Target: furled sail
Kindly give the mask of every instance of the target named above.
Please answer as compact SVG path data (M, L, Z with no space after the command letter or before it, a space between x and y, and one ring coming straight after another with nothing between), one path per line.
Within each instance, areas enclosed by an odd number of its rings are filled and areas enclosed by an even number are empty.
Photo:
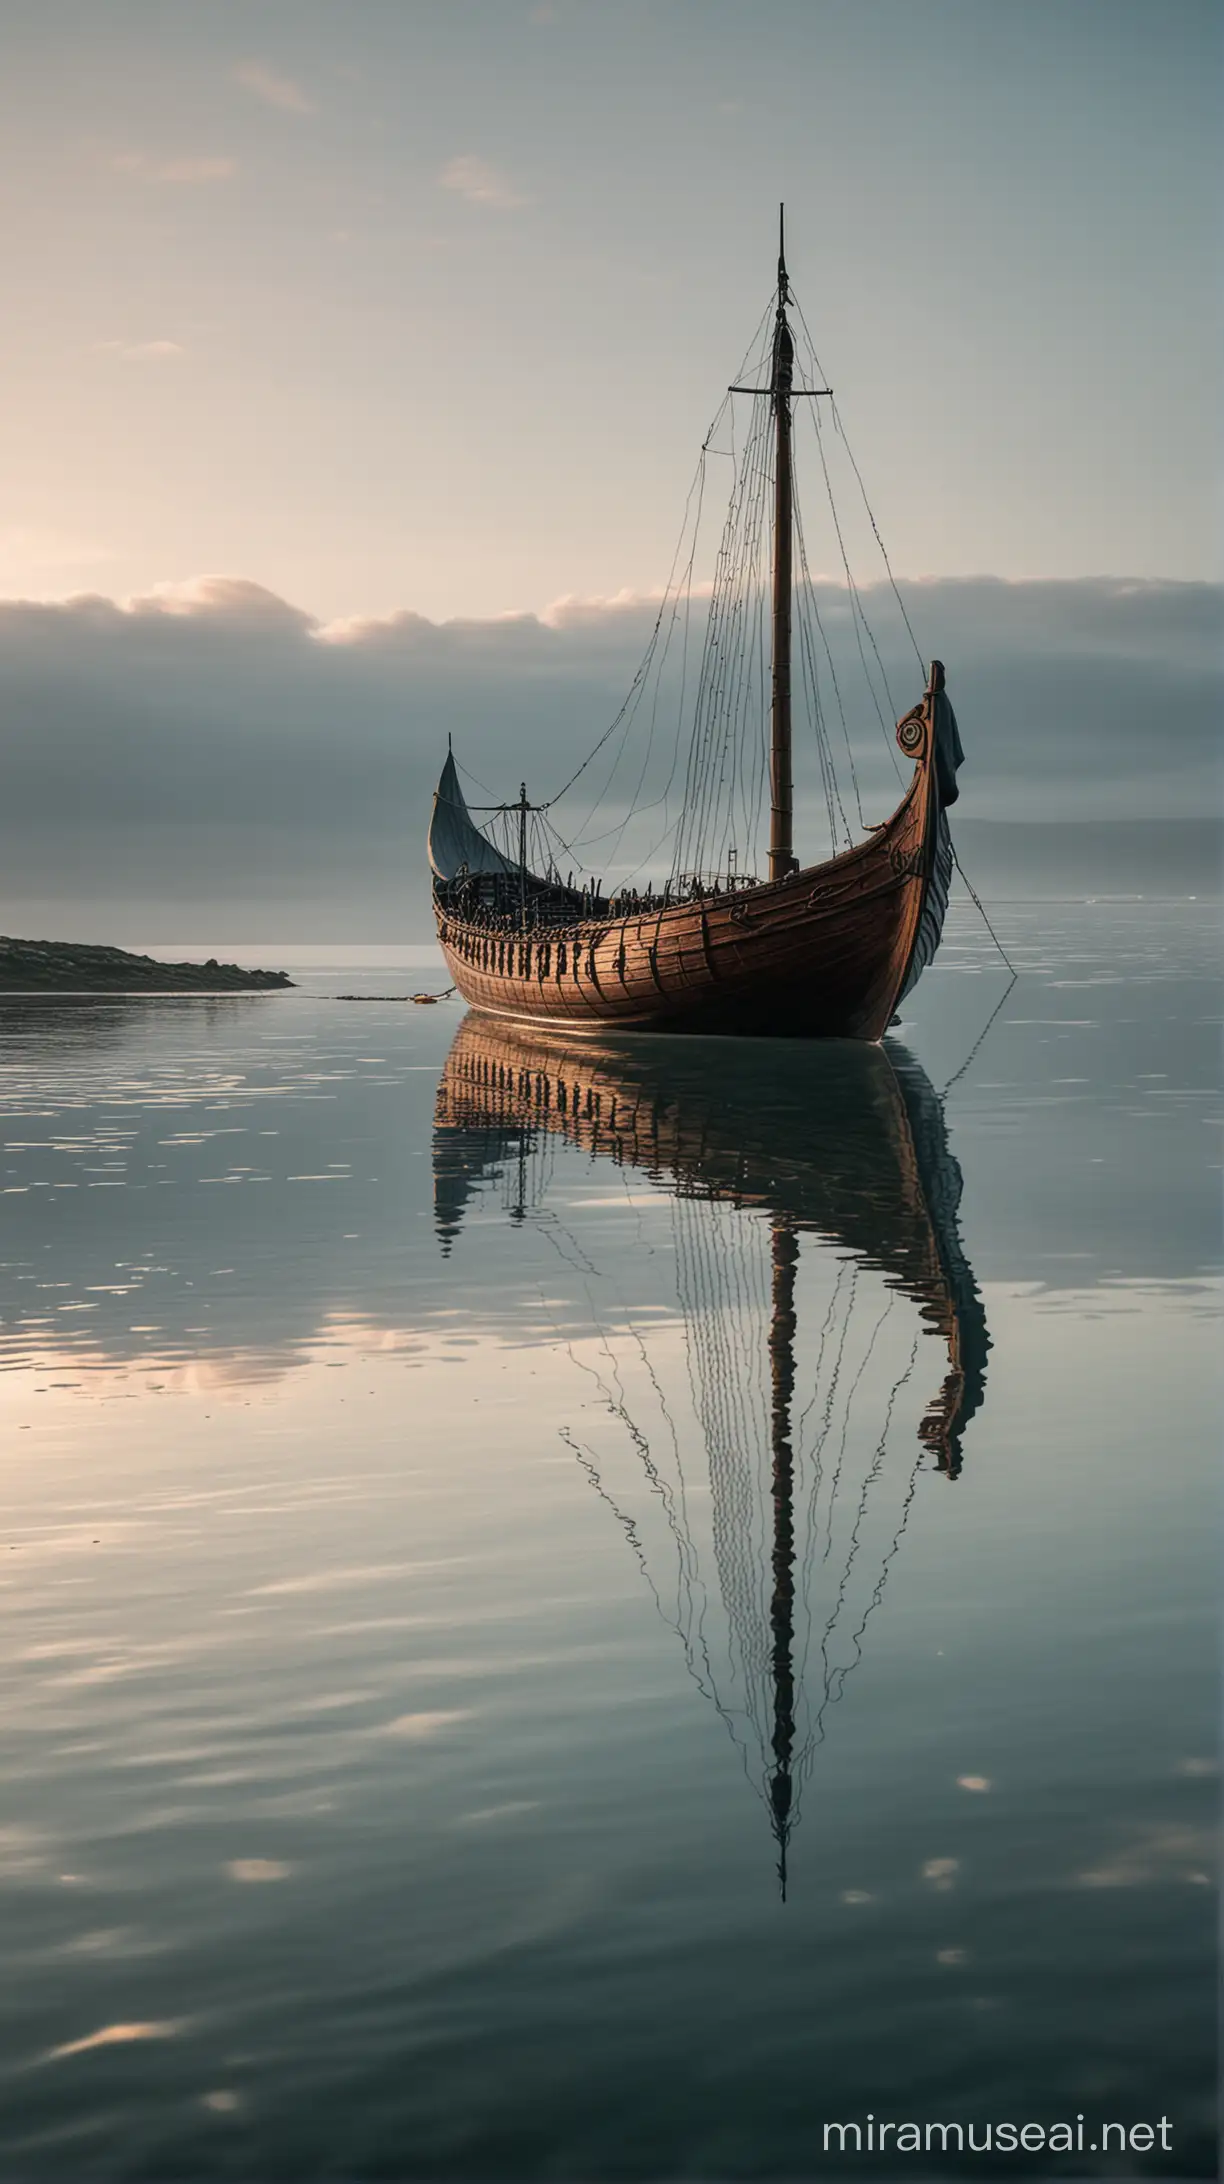
M954 859L947 809L960 796L956 776L964 757L955 714L944 688L944 671L941 663L933 663L932 674L937 676L932 706L936 782L939 804L933 869L923 908L915 949L899 999L903 999L912 991L924 969L928 967L940 944L947 909Z
M433 872L440 880L450 881L464 874L510 874L519 868L505 858L472 821L460 784L453 755L448 753L435 796L428 838L428 853Z

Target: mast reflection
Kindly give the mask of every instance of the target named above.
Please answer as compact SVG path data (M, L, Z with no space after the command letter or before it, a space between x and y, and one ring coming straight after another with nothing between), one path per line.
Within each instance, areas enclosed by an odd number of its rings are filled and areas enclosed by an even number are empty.
M941 1103L923 1070L904 1049L849 1042L774 1044L647 1038L564 1041L504 1028L474 1013L459 1028L437 1092L434 1140L435 1225L444 1254L455 1247L472 1194L498 1176L512 1220L544 1215L556 1140L637 1173L670 1196L677 1219L677 1281L693 1401L709 1478L711 1535L738 1683L757 1734L761 1792L776 1843L783 1895L800 1783L851 1667L906 1525L919 1469L959 1479L965 1430L983 1402L989 1341L981 1299L959 1237L960 1170L948 1147ZM817 1570L811 1526L824 1491L829 1538L819 1568L827 1568L848 1427L829 1443L839 1374L846 1408L868 1371L875 1335L846 1395L847 1333L827 1313L817 1360L817 1387L795 1430L799 1274L803 1238L829 1253L848 1317L860 1272L872 1270L920 1316L909 1365L887 1395L885 1426L862 1488L833 1613L820 1639L824 1694L804 1736L799 1717L801 1677L812 1637L799 1649L796 1625ZM884 1555L846 1667L830 1666L827 1639L845 1600L872 1486L880 1478L893 1407L920 1350L922 1330L940 1339L947 1357L942 1383L922 1418L899 1525ZM694 1652L696 1624L676 1625L695 1677L730 1723L705 1642ZM662 1489L647 1437L618 1395L606 1404L628 1428L658 1498ZM591 1454L569 1439L595 1486L616 1511L650 1582L638 1529L605 1489ZM702 1205L742 1216L712 1238L694 1237L682 1224ZM677 1510L686 1494L663 1499L683 1568L694 1570L698 1554ZM736 1254L759 1250L763 1228L769 1244L760 1290L741 1280ZM819 1434L803 1480L802 1426L824 1393ZM754 1363L762 1375L759 1405L750 1386ZM822 1484L827 1444L832 1485ZM733 1319L737 1349L726 1354ZM806 1511L808 1538L796 1539Z

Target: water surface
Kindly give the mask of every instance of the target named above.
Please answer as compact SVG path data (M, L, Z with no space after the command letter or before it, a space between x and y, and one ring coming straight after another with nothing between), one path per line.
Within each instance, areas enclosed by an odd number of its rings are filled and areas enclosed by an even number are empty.
M823 2149L831 2119L1087 2120L1085 2151L1023 2172L1211 2174L1218 1365L1218 1011L1215 920L1204 906L1011 906L1002 935L1023 973L980 1049L972 1046L1006 983L969 921L961 920L887 1055L649 1040L522 1054L457 1009L330 997L414 989L420 966L322 966L287 995L1 1006L0 1380L5 1493L2 2173L15 2178L785 2178L874 2165ZM1090 2149L1099 2122L1168 2119L1173 2150L1115 2158ZM921 2174L991 2166L910 2154Z

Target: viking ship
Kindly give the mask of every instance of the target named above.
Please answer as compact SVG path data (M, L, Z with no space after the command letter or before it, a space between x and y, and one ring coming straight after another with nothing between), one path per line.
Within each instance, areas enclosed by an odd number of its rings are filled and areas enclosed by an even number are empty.
M698 511L711 452L730 454L734 484L711 581L699 666L689 674L695 545L682 544L642 663L622 710L557 796L532 804L522 783L518 800L470 807L450 749L435 794L428 841L437 932L454 985L469 1003L494 1016L587 1035L614 1029L879 1040L939 945L954 858L947 816L963 754L940 660L930 661L922 697L897 719L885 663L852 573L830 476L827 442L845 439L831 387L796 378L798 329L814 381L824 377L790 284L780 220L777 288L755 344L703 442ZM611 737L618 762L633 723L650 722L639 792L669 697L663 685L681 659L676 733L689 739L680 809L655 850L671 845L670 867L639 867L617 883L581 876L585 837L568 840L552 816ZM895 808L873 825L864 818L847 715L847 685L810 570L795 485L796 418L812 419L844 574L844 612L879 725L912 768ZM812 734L833 854L804 864L794 848L796 703ZM843 729L860 825L847 819L830 722L835 711ZM741 444L734 439L734 397L750 397L749 426ZM754 877L767 793L769 805L767 877ZM877 544L881 536L847 442L846 449ZM887 579L916 653L918 648L885 554ZM617 841L638 808L632 797L618 824Z
M442 1250L450 1253L481 1194L500 1181L509 1218L534 1229L571 1266L599 1276L584 1287L594 1324L586 1348L572 1319L559 1336L599 1391L565 1441L626 1535L661 1613L680 1638L691 1673L734 1737L769 1815L783 1888L800 1789L860 1652L924 1473L952 1482L961 1475L963 1433L983 1401L989 1333L957 1225L962 1176L947 1144L941 1103L916 1061L891 1043L782 1043L771 1054L767 1093L752 1047L652 1038L574 1042L491 1023L475 1011L460 1026L437 1091L434 1142L435 1223ZM573 1237L549 1158L560 1143L585 1156L590 1168L642 1180L672 1211L674 1266L686 1368L682 1377L666 1321L646 1317L640 1259L629 1305L610 1303L609 1268L590 1265L591 1229ZM926 1333L945 1350L944 1378L900 1461L888 1443ZM712 1557L723 1611L722 1635L701 1570ZM600 1444L596 1410L620 1433L629 1457ZM675 1570L675 1606L665 1605L664 1562ZM805 1301L819 1324L805 1333L799 1317ZM896 1310L891 1353L882 1331Z

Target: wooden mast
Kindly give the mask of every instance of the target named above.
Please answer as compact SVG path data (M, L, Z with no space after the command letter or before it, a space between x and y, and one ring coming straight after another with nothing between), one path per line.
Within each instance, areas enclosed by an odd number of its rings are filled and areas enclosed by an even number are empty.
M770 389L775 425L775 492L773 549L771 754L770 758L771 812L769 879L781 879L798 869L792 842L791 619L793 510L791 389L793 381L794 348L786 314L789 290L784 251L784 208L780 206L779 229L778 290Z
M527 921L527 817L529 809L525 781L521 785L518 808L519 816L520 914L520 928L526 931Z
M794 1616L794 1457L791 1434L791 1409L795 1380L795 1277L800 1247L794 1228L784 1217L774 1219L771 1238L772 1276L772 1311L768 1346L771 1372L771 1492L774 1516L770 1618L774 1716L771 1742L773 1766L768 1787L772 1823L779 1850L779 1880L784 1900L787 1886L787 1860L793 1789L792 1769L795 1733Z

